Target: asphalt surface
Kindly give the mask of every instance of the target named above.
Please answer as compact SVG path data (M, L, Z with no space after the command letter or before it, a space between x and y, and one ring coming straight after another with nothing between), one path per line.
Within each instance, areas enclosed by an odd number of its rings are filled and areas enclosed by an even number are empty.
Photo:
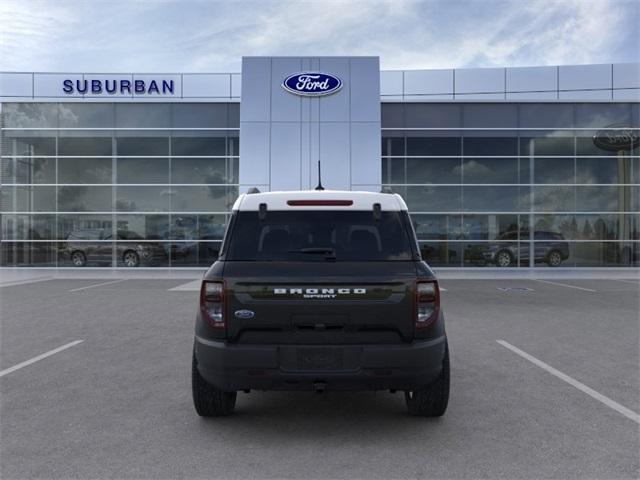
M187 280L126 279L94 288L83 288L114 279L60 279L0 287L0 371L79 339L83 342L0 377L0 478L35 478L639 478L640 424L497 343L502 339L632 411L640 414L639 349L640 282L633 280L557 280L567 287L531 280L443 280L443 300L451 349L452 387L448 412L440 420L407 416L401 393L240 393L234 417L204 420L196 415L191 403L190 372L193 324L198 292L169 290ZM533 289L502 291L497 287L517 287Z

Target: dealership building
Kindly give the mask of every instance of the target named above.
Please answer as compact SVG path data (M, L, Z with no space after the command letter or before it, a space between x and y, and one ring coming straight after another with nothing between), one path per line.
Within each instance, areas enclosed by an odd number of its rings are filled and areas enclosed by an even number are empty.
M322 184L328 189L399 192L409 207L424 258L435 267L471 268L640 267L640 63L503 68L380 71L378 57L243 57L241 73L0 73L0 267L128 268L135 267L203 268L214 262L236 196L255 186L261 191L312 189L318 184L317 160L322 166Z

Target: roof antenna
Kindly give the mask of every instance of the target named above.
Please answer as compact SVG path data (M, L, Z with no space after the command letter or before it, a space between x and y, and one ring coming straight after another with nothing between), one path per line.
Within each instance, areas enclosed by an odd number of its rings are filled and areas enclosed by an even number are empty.
M318 162L318 184L315 190L320 191L321 191L325 190L321 182L321 163L319 159Z

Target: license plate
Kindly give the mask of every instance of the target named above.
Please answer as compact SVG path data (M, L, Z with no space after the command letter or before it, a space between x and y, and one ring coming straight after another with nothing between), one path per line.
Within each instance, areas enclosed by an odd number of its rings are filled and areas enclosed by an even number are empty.
M343 368L343 350L339 348L302 348L297 350L297 365L299 369L323 370L324 369L339 369Z

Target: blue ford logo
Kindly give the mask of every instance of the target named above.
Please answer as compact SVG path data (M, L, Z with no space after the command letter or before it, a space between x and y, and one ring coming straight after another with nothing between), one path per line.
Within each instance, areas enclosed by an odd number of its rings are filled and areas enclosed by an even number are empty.
M242 319L249 319L253 318L255 314L252 310L246 310L242 309L244 310L238 310L234 312L234 314L237 318Z
M319 96L328 95L336 92L342 88L342 83L341 79L333 75L319 72L305 72L294 74L286 78L283 82L282 87L289 92L297 95L308 96Z

